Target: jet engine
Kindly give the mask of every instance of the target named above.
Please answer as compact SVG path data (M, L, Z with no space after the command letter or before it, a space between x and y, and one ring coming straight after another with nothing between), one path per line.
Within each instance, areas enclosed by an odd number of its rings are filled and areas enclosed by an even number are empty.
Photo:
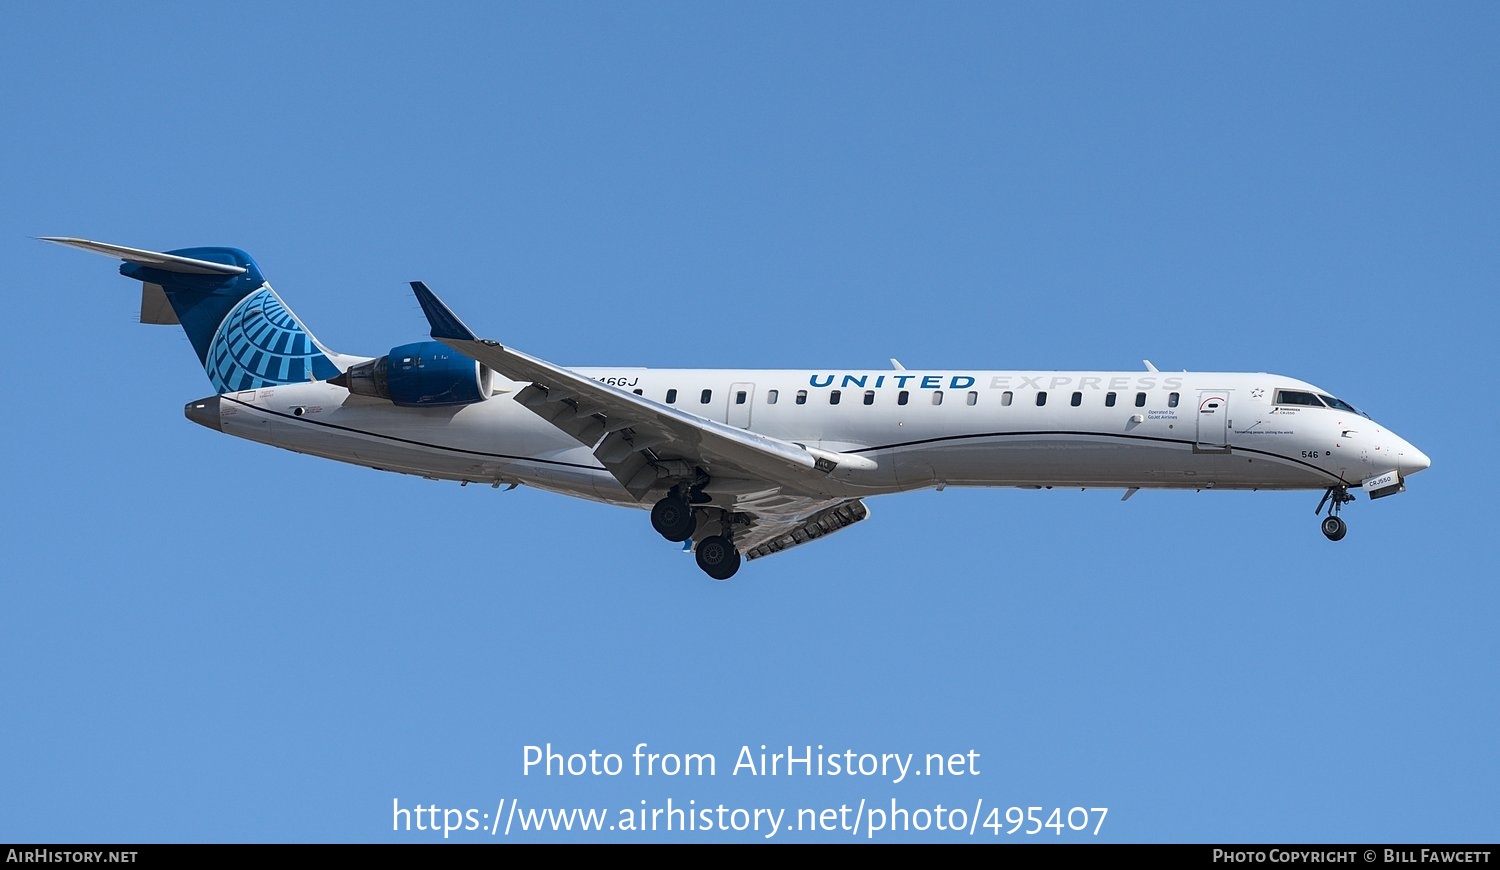
M491 395L491 370L436 340L396 346L386 355L354 366L328 382L348 388L352 394L385 399L400 407L419 407L464 405L483 401Z

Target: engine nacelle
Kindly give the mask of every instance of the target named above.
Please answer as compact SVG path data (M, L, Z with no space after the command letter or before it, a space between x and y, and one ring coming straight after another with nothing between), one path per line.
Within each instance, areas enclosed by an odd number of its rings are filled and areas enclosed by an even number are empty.
M343 374L330 382L345 386L353 394L387 399L397 406L416 407L465 405L486 400L491 394L491 371L438 341L425 341L395 347L385 356L352 366Z

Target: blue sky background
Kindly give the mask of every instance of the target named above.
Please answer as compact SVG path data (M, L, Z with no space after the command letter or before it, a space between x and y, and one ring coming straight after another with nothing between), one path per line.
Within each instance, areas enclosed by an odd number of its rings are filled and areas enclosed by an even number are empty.
M17 4L0 30L0 248L9 274L0 668L0 841L434 841L442 835L391 830L391 803L491 810L502 797L533 807L834 807L841 805L1109 807L1099 841L1496 841L1500 769L1493 505L1484 461L1494 437L1500 222L1500 8L1492 4L488 4L149 4ZM1264 370L1305 378L1364 408L1433 457L1402 497L1351 506L1349 538L1334 546L1317 533L1314 493L1225 493L946 491L874 499L870 522L711 583L639 514L526 489L506 493L378 473L234 440L186 422L180 407L210 389L179 329L136 325L137 290L104 259L32 240L66 234L149 248L243 246L318 337L336 349L371 355L425 334L405 281L424 279L480 332L563 364L843 368L1034 368ZM979 752L979 776L937 780L729 776L738 749L763 744L880 753ZM713 752L716 778L522 776L522 746L548 743L565 752ZM756 835L659 833L617 840L756 840ZM1092 841L1092 834L987 835L978 839ZM884 840L968 841L932 830ZM778 839L848 841L849 834L783 834Z

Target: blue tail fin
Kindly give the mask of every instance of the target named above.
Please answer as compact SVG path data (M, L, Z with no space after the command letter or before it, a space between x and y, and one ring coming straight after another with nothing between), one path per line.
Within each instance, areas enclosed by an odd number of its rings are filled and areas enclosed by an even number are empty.
M143 282L142 322L181 323L211 382L220 393L284 384L329 379L340 373L324 347L318 343L264 279L254 260L242 250L225 247L186 248L162 253L69 238L51 237L44 239L123 259L120 273Z

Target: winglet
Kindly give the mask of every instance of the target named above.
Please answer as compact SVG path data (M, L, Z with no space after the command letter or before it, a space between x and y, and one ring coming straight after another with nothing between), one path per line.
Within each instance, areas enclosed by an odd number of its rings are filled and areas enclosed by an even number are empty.
M478 337L421 281L412 281L410 285L430 325L430 335L435 339L449 339L463 341L478 341Z

